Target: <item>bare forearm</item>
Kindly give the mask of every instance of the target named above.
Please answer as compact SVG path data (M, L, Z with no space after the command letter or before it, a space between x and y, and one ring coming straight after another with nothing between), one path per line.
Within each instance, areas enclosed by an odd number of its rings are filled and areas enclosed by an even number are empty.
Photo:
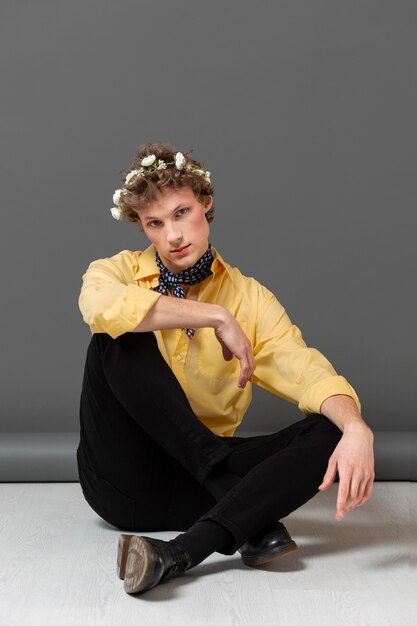
M227 313L226 309L219 305L183 298L178 298L169 296L161 295L138 326L132 332L146 332L150 331L174 328L192 328L211 327L216 328Z
M322 404L319 412L327 417L344 433L348 430L356 429L357 427L371 430L363 419L358 410L356 403L350 396L339 394L327 398Z

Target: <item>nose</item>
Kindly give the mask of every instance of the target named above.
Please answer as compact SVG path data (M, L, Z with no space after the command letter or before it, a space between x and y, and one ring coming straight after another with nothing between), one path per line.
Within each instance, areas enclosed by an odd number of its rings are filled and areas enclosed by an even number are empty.
M181 242L182 240L182 234L174 228L168 231L167 236L167 241L171 244L177 244Z

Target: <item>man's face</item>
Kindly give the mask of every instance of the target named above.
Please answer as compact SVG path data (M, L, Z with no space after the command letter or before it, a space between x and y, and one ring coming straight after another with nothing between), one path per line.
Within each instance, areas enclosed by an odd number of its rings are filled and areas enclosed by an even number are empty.
M208 247L209 226L205 214L212 206L212 196L207 197L207 202L205 206L199 202L190 187L186 187L179 190L170 189L160 194L158 198L147 207L137 211L144 231L148 238L155 246L164 265L172 272L178 273L191 266L205 253ZM187 246L182 252L173 252L183 247Z

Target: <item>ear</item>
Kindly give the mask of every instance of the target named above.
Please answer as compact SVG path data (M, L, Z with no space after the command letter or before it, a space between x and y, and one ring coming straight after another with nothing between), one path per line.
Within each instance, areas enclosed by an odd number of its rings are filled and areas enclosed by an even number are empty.
M210 209L212 205L213 201L213 199L212 195L210 195L205 197L204 206L205 204L205 213L207 213Z

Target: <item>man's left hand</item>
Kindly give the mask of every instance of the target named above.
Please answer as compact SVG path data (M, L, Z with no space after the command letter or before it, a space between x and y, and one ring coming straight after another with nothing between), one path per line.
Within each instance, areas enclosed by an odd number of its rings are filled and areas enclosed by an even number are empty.
M336 508L336 520L341 521L346 513L366 502L372 495L373 482L375 477L374 468L373 433L368 427L360 424L356 424L351 427L345 429L343 435L329 459L328 466L322 483L318 488L322 491L328 489L335 480L336 471L339 475L339 484Z

